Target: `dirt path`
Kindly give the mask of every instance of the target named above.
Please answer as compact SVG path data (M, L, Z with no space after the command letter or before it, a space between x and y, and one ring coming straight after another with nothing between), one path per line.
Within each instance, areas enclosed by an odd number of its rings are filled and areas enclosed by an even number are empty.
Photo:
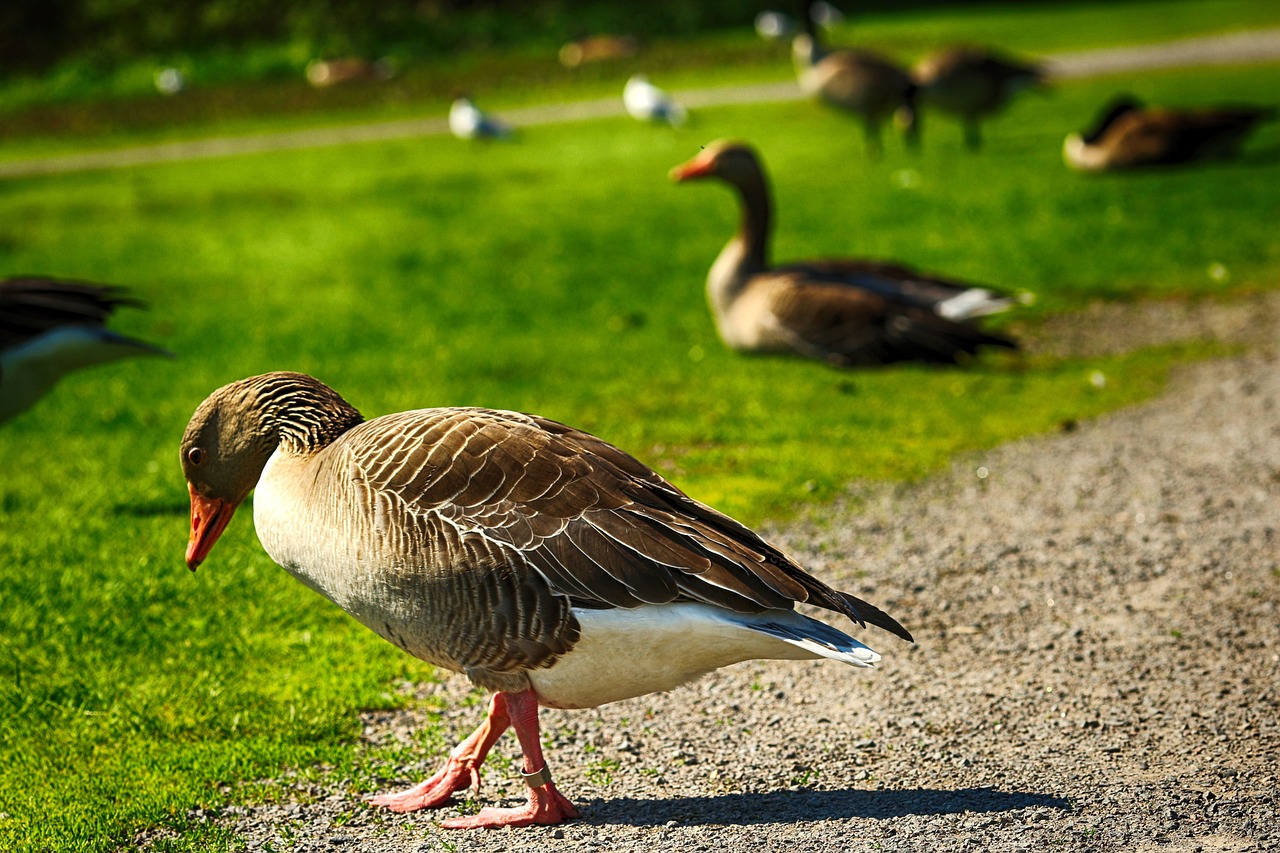
M442 117L361 124L246 136L175 142L64 156L16 160L0 163L0 179L141 166L152 164L440 135L448 132L446 120ZM1189 39L1159 44L1044 55L1055 76L1065 79L1175 66L1244 64L1280 60L1280 28ZM532 107L506 112L503 117L519 128L623 115L621 97ZM676 95L690 109L733 104L793 100L803 97L793 80L770 84L683 91Z
M871 630L860 635L886 656L878 671L858 671L831 663L754 662L723 670L687 688L588 711L543 713L550 760L562 789L583 807L584 819L560 827L459 834L439 830L436 813L397 817L366 806L344 786L294 786L292 801L196 816L220 822L257 849L380 851L706 850L891 851L1045 850L1262 851L1280 847L1280 294L1222 306L1175 303L1104 307L1043 330L1043 340L1074 340L1077 351L1115 349L1111 342L1143 321L1154 337L1212 336L1249 345L1247 355L1183 369L1167 395L1151 404L959 461L946 473L917 486L853 486L845 502L817 510L805 522L769 534L820 576L886 607L915 631L915 647ZM459 738L477 724L481 710L461 678L428 688L447 700L444 726ZM501 742L481 802L515 804L524 796L513 771L514 742ZM367 740L406 739L421 719L407 712L368 715ZM433 771L441 756L425 755L412 765L386 769L386 787L402 786Z

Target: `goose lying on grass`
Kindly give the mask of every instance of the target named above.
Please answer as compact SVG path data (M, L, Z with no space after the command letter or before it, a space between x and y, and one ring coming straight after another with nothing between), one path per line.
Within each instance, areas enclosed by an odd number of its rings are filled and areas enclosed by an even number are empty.
M856 259L821 260L772 266L768 257L772 205L763 168L755 151L741 142L721 141L707 145L697 157L671 171L678 182L714 177L730 185L740 197L743 223L713 263L707 279L707 296L721 337L730 348L746 352L789 352L840 366L875 365L906 361L957 363L986 346L1017 348L1013 340L983 331L971 319L1004 310L1017 301L990 289L922 274L898 264Z
M273 560L387 640L416 657L461 674L493 694L484 723L453 751L440 771L416 787L372 801L402 812L444 805L457 792L479 785L480 767L499 735L512 726L521 745L530 801L520 809L488 809L442 824L453 829L556 823L579 815L551 780L539 740L538 707L584 708L674 688L715 669L749 659L829 659L870 667L880 656L844 633L793 610L802 601L912 639L897 621L873 606L824 584L739 523L692 499L637 460L598 438L544 418L512 412L467 408L421 409L366 420L332 389L306 374L277 372L233 382L217 390L197 408L181 442L181 459L191 498L191 533L185 561L193 570L205 559L237 508L255 486L254 521L258 537Z
M1277 113L1276 108L1244 106L1179 109L1145 107L1133 96L1125 95L1117 98L1106 107L1092 130L1086 133L1072 133L1064 140L1063 157L1068 166L1081 171L1103 171L1189 163L1202 160L1229 159L1237 157L1245 139L1262 122L1274 119Z

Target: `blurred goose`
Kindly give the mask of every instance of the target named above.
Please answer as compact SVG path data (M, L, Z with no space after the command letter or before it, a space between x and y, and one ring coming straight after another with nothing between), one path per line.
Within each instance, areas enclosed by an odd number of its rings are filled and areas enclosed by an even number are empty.
M367 420L332 389L305 374L277 372L233 382L217 390L196 409L181 442L181 459L191 498L191 533L185 561L193 570L205 559L237 508L255 487L254 520L257 536L272 559L384 638L416 657L465 676L493 694L484 724L453 750L440 772L411 789L372 800L400 812L444 805L454 793L478 785L480 766L499 735L512 726L522 747L529 803L443 822L449 829L556 823L579 814L551 781L539 741L538 707L584 708L674 688L717 668L748 659L833 659L858 667L872 666L880 656L843 632L793 610L802 601L912 639L898 622L875 607L824 584L739 523L694 500L628 454L585 432L533 415L473 408L437 408L403 412Z
M1014 341L983 331L968 320L1006 309L1016 301L985 288L920 274L901 265L863 260L823 260L772 266L767 258L772 204L763 167L754 150L740 142L720 141L707 145L697 157L671 171L676 182L714 177L730 185L740 196L743 224L715 260L707 279L707 295L721 337L729 347L746 352L791 352L839 366L874 365L905 361L955 363L985 346L1016 348Z
M636 120L670 124L674 128L684 124L687 118L687 110L661 89L651 84L644 74L635 74L625 83L623 99L626 110Z
M163 349L117 334L104 327L109 317L118 306L140 306L144 303L126 296L121 288L30 276L0 280L0 422L10 419L45 395L64 375L81 368L141 355L172 355Z
M917 139L915 128L915 84L908 72L887 58L866 49L826 50L820 41L811 3L807 3L804 19L805 30L793 38L793 58L800 87L805 94L859 117L863 122L868 152L872 156L878 156L882 149L880 127L885 120L895 116L899 120L907 143L914 146Z
M1177 110L1162 108L1144 108L1133 96L1122 96L1105 109L1094 129L1085 134L1072 133L1065 139L1063 152L1066 163L1077 170L1098 171L1183 163L1209 159L1228 159L1237 156L1245 138L1259 123L1275 118L1276 108L1230 107Z
M782 40L793 36L796 28L793 19L784 13L769 10L760 12L754 20L755 30L762 39L773 41ZM807 14L814 23L824 27L829 27L844 21L844 15L839 9L824 0L818 1L807 5Z
M468 140L481 139L508 139L514 134L511 126L478 108L469 97L463 96L455 99L451 105L448 120L450 130L455 137Z
M962 121L966 145L973 150L980 148L982 140L980 122L998 113L1021 91L1044 84L1046 80L1045 70L1039 65L1021 62L1003 56L990 49L978 47L951 47L926 56L914 67L913 74L918 90L918 105L932 107L955 116Z

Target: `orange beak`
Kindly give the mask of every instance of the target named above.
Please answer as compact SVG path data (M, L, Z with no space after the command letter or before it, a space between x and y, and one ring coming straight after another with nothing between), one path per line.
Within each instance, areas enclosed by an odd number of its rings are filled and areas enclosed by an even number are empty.
M714 159L698 157L674 168L668 173L674 181L680 182L692 179L705 177L713 173L714 167Z
M189 482L189 489L191 505L191 533L186 552L186 563L193 572L202 563L219 537L225 529L236 509L236 505L216 498L208 498L198 494Z

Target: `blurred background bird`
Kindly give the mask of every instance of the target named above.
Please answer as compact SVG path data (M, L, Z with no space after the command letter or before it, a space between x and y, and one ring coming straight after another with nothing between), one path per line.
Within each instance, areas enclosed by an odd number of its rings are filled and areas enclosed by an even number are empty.
M914 146L917 139L915 127L915 84L907 70L876 52L859 48L828 49L822 44L814 16L814 3L805 3L803 18L804 30L793 38L793 59L800 88L805 94L859 118L863 124L868 155L876 158L882 152L881 127L885 120L897 116L907 145Z
M1041 65L1014 60L990 48L955 46L937 51L923 58L912 70L917 90L918 107L935 109L958 118L963 125L965 143L972 150L980 149L982 143L981 122L1001 112L1019 92L1046 84L1046 74Z
M771 202L768 183L759 157L751 147L730 139L708 144L696 158L672 170L671 177L680 182L714 177L735 189L743 211L742 225L714 261L706 282L708 300L721 338L731 348L746 352L789 352L842 367L879 365L905 361L957 363L987 346L1017 348L1015 341L983 330L970 320L1014 306L1016 300L987 288L919 273L900 264L858 259L825 259L774 265L769 260Z
M650 83L646 75L636 74L630 77L625 85L623 99L627 113L637 120L668 124L674 127L682 126L686 122L688 115L686 110L667 93Z
M143 303L126 295L122 288L25 275L0 281L0 422L6 421L35 403L65 375L77 369L135 356L172 354L156 346L112 332L104 325L117 306L143 307Z
M1238 156L1244 140L1263 122L1276 119L1276 107L1229 106L1182 109L1144 107L1133 95L1121 95L1105 107L1091 130L1067 135L1063 147L1064 160L1072 168L1083 171L1115 170L1150 166L1182 164L1201 160L1230 159Z
M511 139L515 133L512 126L478 108L468 96L460 96L453 101L449 113L448 120L450 131L456 138L469 140L484 139Z

